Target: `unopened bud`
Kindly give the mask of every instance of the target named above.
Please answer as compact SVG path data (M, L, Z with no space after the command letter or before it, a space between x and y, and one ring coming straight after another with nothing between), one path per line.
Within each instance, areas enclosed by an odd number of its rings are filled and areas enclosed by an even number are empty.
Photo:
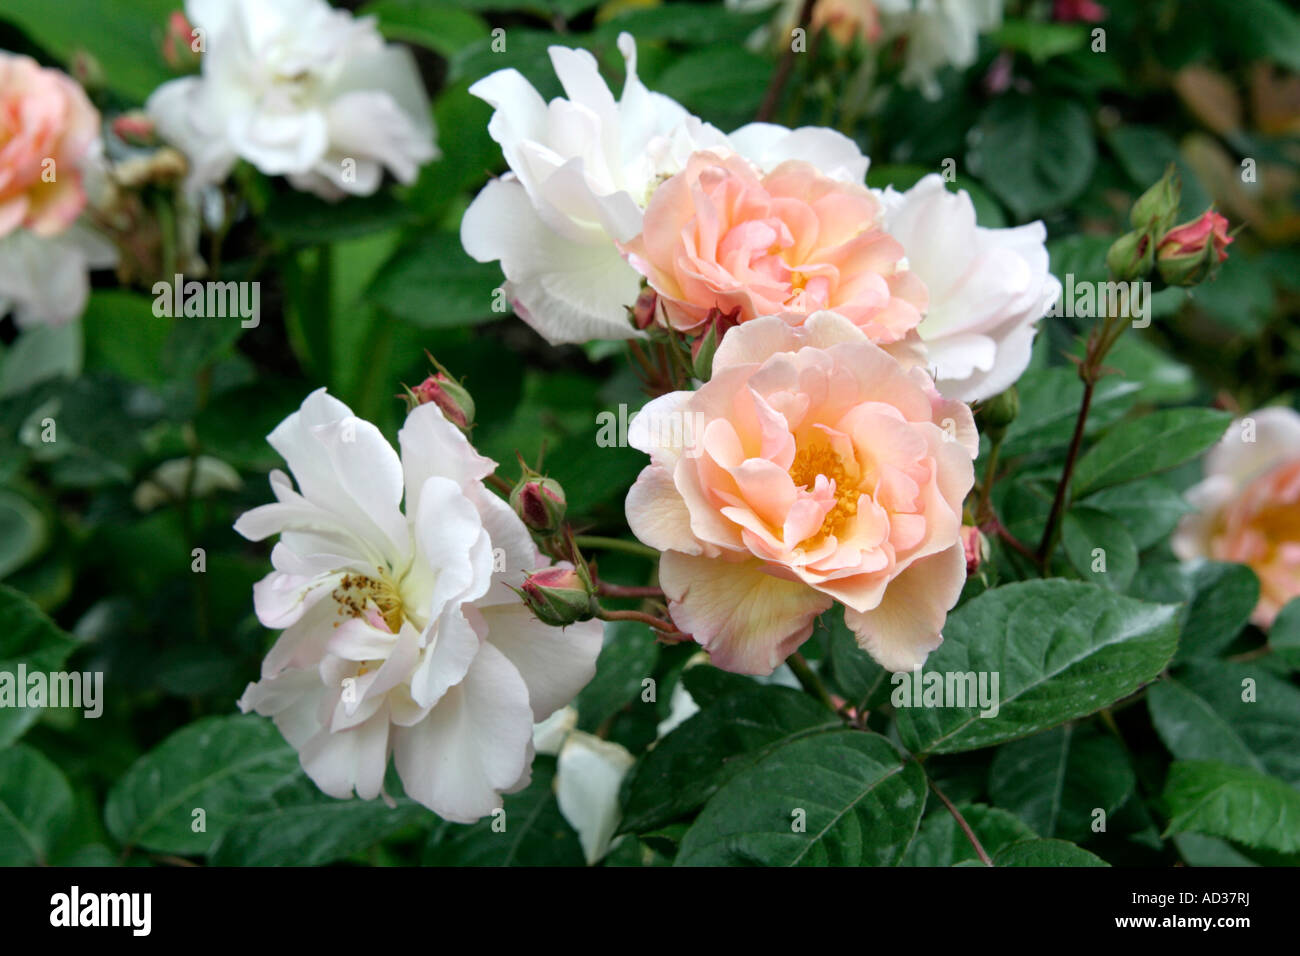
M1122 236L1111 245L1106 257L1107 266L1111 274L1116 280L1126 282L1143 278L1148 275L1154 264L1155 244L1150 233L1136 230Z
M987 560L989 553L989 546L987 540L977 527L970 525L963 525L960 530L960 534L966 560L966 568L968 577L975 573L983 561Z
M566 511L566 499L562 486L553 479L534 475L525 475L510 494L510 503L515 512L529 530L541 535L549 535L558 531L563 524Z
M197 41L196 31L183 12L175 10L168 18L166 33L162 45L162 56L167 65L174 70L189 70L197 67L200 60L200 45Z
M702 381L708 381L711 376L713 360L719 344L720 336L717 323L711 323L704 335L696 339L692 346L692 368L694 376Z
M652 288L647 287L641 291L631 311L631 315L634 325L640 330L645 330L655 322L657 311L657 292Z
M438 406L446 419L465 431L474 423L475 405L469 393L460 383L440 369L413 388L408 388L406 395L402 396L407 402L410 409L426 404L434 404Z
M98 59L85 49L78 49L72 53L69 63L69 72L78 83L89 93L94 93L102 89L106 82L106 76L103 68Z
M117 116L111 123L111 129L114 135L128 145L137 146L150 146L156 144L156 128L153 120L145 113L138 111L134 111Z
M577 622L591 619L596 613L596 600L590 579L579 570L562 566L533 571L527 578L519 592L524 602L538 619L548 625L560 627Z
M1208 209L1197 219L1171 229L1160 240L1157 251L1157 265L1162 279L1171 286L1191 286L1212 278L1221 263L1228 258L1226 246L1235 240L1227 233L1227 220L1212 209Z
M1016 387L1012 386L1002 392L992 397L980 405L976 413L980 431L990 434L991 437L1002 434L1018 416L1020 405Z
M1175 165L1169 164L1163 177L1142 194L1134 204L1130 214L1130 223L1136 230L1158 236L1170 227L1177 215L1181 196L1181 184Z

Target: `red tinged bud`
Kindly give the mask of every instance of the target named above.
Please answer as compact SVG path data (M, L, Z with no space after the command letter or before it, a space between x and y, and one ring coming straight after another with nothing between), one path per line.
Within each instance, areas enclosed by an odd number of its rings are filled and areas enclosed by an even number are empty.
M519 592L524 602L538 619L548 625L560 627L593 618L597 608L591 579L581 570L560 566L533 571L525 581Z
M511 506L529 530L540 535L550 535L558 531L563 524L566 511L566 497L560 484L553 479L527 474L514 488L510 497Z
M1229 257L1225 247L1235 240L1227 233L1227 220L1211 208L1196 219L1172 228L1160 239L1156 254L1157 266L1163 279L1170 285L1189 286L1213 277L1219 265Z

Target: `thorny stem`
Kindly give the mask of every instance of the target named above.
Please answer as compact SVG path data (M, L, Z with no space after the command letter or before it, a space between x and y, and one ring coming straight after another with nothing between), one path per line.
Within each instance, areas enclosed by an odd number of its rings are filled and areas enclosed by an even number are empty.
M838 712L837 708L824 684L811 668L802 654L796 652L787 659L788 665L803 689L833 712Z
M987 853L969 825L962 815L931 777L927 776L927 780L931 788L952 815L968 840L971 844L982 863L987 866L993 866L992 860Z

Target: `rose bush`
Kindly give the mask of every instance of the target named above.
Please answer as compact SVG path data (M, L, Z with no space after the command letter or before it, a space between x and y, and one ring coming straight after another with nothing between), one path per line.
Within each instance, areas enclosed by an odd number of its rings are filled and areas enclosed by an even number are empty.
M387 865L1277 865L1300 854L1300 387L1296 15L1278 0L1152 4L911 0L493 3L309 0L7 0L0 11L0 455L0 865L337 865L338 890ZM917 907L947 913L939 875ZM307 907L285 926L338 925Z

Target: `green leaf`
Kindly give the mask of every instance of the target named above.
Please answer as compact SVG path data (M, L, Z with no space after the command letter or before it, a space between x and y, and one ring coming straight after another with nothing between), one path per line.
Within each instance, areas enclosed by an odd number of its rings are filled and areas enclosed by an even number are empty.
M1137 548L1124 523L1103 511L1083 506L1074 506L1064 517L1062 542L1070 562L1083 579L1121 593L1127 590L1138 568L1138 555Z
M994 866L1057 867L1102 867L1110 865L1099 857L1067 841L1056 839L1026 840L1010 845L994 858Z
M1162 479L1153 478L1103 490L1087 497L1082 503L1092 509L1100 509L1119 521L1126 529L1139 551L1149 548L1168 537L1183 516L1192 510L1181 494Z
M1136 777L1123 749L1115 739L1088 728L1067 725L1036 736L1005 745L997 750L989 772L989 793L994 805L1007 809L1043 837L1060 837L1078 842L1093 836L1094 811L1101 808L1109 818L1135 790Z
M1247 662L1197 661L1180 670L1175 678L1164 679L1150 689L1147 699L1151 717L1160 738L1177 760L1215 760L1271 774L1300 787L1300 690L1291 683Z
M338 860L377 844L403 829L433 819L430 811L408 799L400 799L392 809L383 800L335 799L322 794L309 780L302 778L299 782L276 793L273 808L242 816L220 836L211 852L210 863L219 866L318 866Z
M1290 853L1300 852L1300 791L1275 778L1254 770L1215 761L1176 761L1171 767L1161 799L1170 817L1165 836L1189 831L1219 837L1251 847Z
M844 622L842 608L835 607L823 617L830 625L830 662L834 682L842 694L851 704L872 709L888 699L890 686L888 672L878 664L858 644L855 636Z
M837 718L809 696L787 687L751 685L746 689L700 705L704 708L663 738L635 765L625 790L627 794L621 831L642 832L660 827L698 808L729 780L792 741L843 726ZM706 668L687 670L688 688L695 671Z
M772 59L750 52L741 44L692 51L676 58L659 76L656 83L657 91L676 100L693 113L724 128L739 125L752 117L760 105L773 69Z
M93 368L106 368L131 380L159 384L166 380L162 359L163 348L177 321L171 318L153 316L153 298L137 293L120 290L92 292L83 320L87 365ZM192 324L203 320L191 319Z
M1076 468L1073 481L1074 495L1080 498L1098 490L1171 469L1203 453L1218 441L1232 420L1232 413L1214 409L1178 408L1160 411L1123 422L1110 431L1083 456Z
M647 625L632 621L605 623L605 641L597 660L596 674L580 693L574 703L579 715L579 728L592 732L631 701L641 702L642 682L653 675L660 650Z
M903 862L904 866L941 867L975 864L980 862L975 849L950 812L944 807L933 809L924 821L917 836L908 847ZM957 807L988 855L994 856L1011 843L1035 839L1035 832L1014 815L1004 810L980 804L965 804Z
M422 235L398 250L379 272L367 293L367 300L403 320L425 329L451 328L488 322L502 317L507 313L494 311L494 305L503 298L495 294L503 280L498 264L474 262L463 249L457 234L450 232L431 232Z
M433 866L583 866L585 857L577 835L561 814L553 788L556 762L553 757L540 756L534 762L531 783L524 791L503 797L504 815L489 816L472 825L449 824L434 833L423 855L422 864Z
M0 866L47 865L53 846L72 821L74 803L72 790L61 770L37 751L22 744L0 751Z
M26 671L48 673L59 669L75 646L74 640L62 631L23 594L5 585L0 585L0 676L7 676L16 684L20 665L25 665ZM0 697L5 702L0 708L0 747L7 746L23 734L39 717L41 709L28 706L18 707L15 702ZM10 688L16 695L17 687Z
M927 783L918 764L904 760L884 737L859 731L839 730L789 742L734 777L712 797L683 839L675 865L715 865L850 866L898 864L916 831L925 806Z
M1083 391L1083 385L1073 368L1052 367L1028 370L1017 384L1021 404L1020 413L1008 428L1002 451L1007 458L1036 453L1067 445L1070 441ZM1140 388L1139 384L1114 377L1102 379L1095 391L1089 418L1089 431L1113 422L1132 405Z
M0 580L27 563L44 549L48 540L48 531L45 517L27 499L6 489L0 488Z
M334 202L324 200L310 194L286 189L273 192L261 224L271 235L295 246L312 246L344 239L350 239L410 224L416 219L414 211L389 191L381 191L366 197L350 197Z
M990 685L997 674L998 715L981 719L981 705L937 707L900 707L896 716L900 740L913 753L948 753L975 749L1019 738L1094 712L1137 690L1162 672L1176 648L1176 607L1145 603L1091 585L1055 579L1008 584L969 601L949 617L944 629L944 643L928 659L926 671L947 682L947 675L986 674ZM905 691L906 684L895 688L895 697Z
M1217 9L1213 15L1213 21L1222 38L1232 45L1241 56L1247 59L1266 58L1292 70L1300 70L1300 17L1277 0L1213 0Z
M74 322L61 326L39 325L26 329L0 359L0 398L6 398L23 392L40 382L56 377L73 378L80 374L83 362L82 328L80 323Z
M1182 157L1176 141L1162 130L1155 127L1124 123L1116 126L1108 135L1108 142L1138 192L1144 191L1162 177L1169 164L1173 163L1177 169L1181 184L1179 211L1175 221L1192 220L1211 205L1212 199L1201 184L1194 170Z
M980 115L975 142L967 156L972 170L1022 221L1062 207L1080 195L1089 182L1096 160L1096 148L1087 109L1073 100L1033 96L1008 95L999 98Z
M108 85L131 99L143 102L156 87L172 77L162 57L162 42L169 14L182 6L179 0L133 0L129 3L106 3L101 0L62 0L54 4L33 0L6 0L0 18L17 25L42 47L66 63L77 50L89 50L102 66Z
M1040 64L1056 56L1083 48L1087 44L1089 32L1085 24L1045 22L1029 20L1008 20L990 34L990 39L996 44L1027 54L1035 63Z
M1214 657L1230 645L1246 625L1258 601L1260 586L1255 573L1245 565L1203 561L1150 566L1143 569L1133 589L1155 600L1170 602L1186 602L1187 606L1182 618L1182 634L1176 660L1181 662L1194 657Z
M645 7L625 7L598 25L593 34L611 42L623 31L631 33L640 44L654 39L697 46L717 47L726 44L740 44L770 17L769 11L744 13L721 5L702 5L680 2L674 2Z
M453 5L421 0L376 0L358 11L359 15L377 17L380 31L389 39L409 42L427 47L449 58L461 49L489 36L488 26L480 17Z
M274 808L272 794L299 776L298 756L271 721L252 715L205 718L182 728L135 762L110 790L105 807L105 822L111 834L122 844L182 855L206 853L228 828L247 815ZM195 832L197 808L204 810L206 832Z
M1292 670L1300 670L1300 598L1295 598L1283 607L1274 621L1269 632L1269 645L1280 659L1286 663Z

